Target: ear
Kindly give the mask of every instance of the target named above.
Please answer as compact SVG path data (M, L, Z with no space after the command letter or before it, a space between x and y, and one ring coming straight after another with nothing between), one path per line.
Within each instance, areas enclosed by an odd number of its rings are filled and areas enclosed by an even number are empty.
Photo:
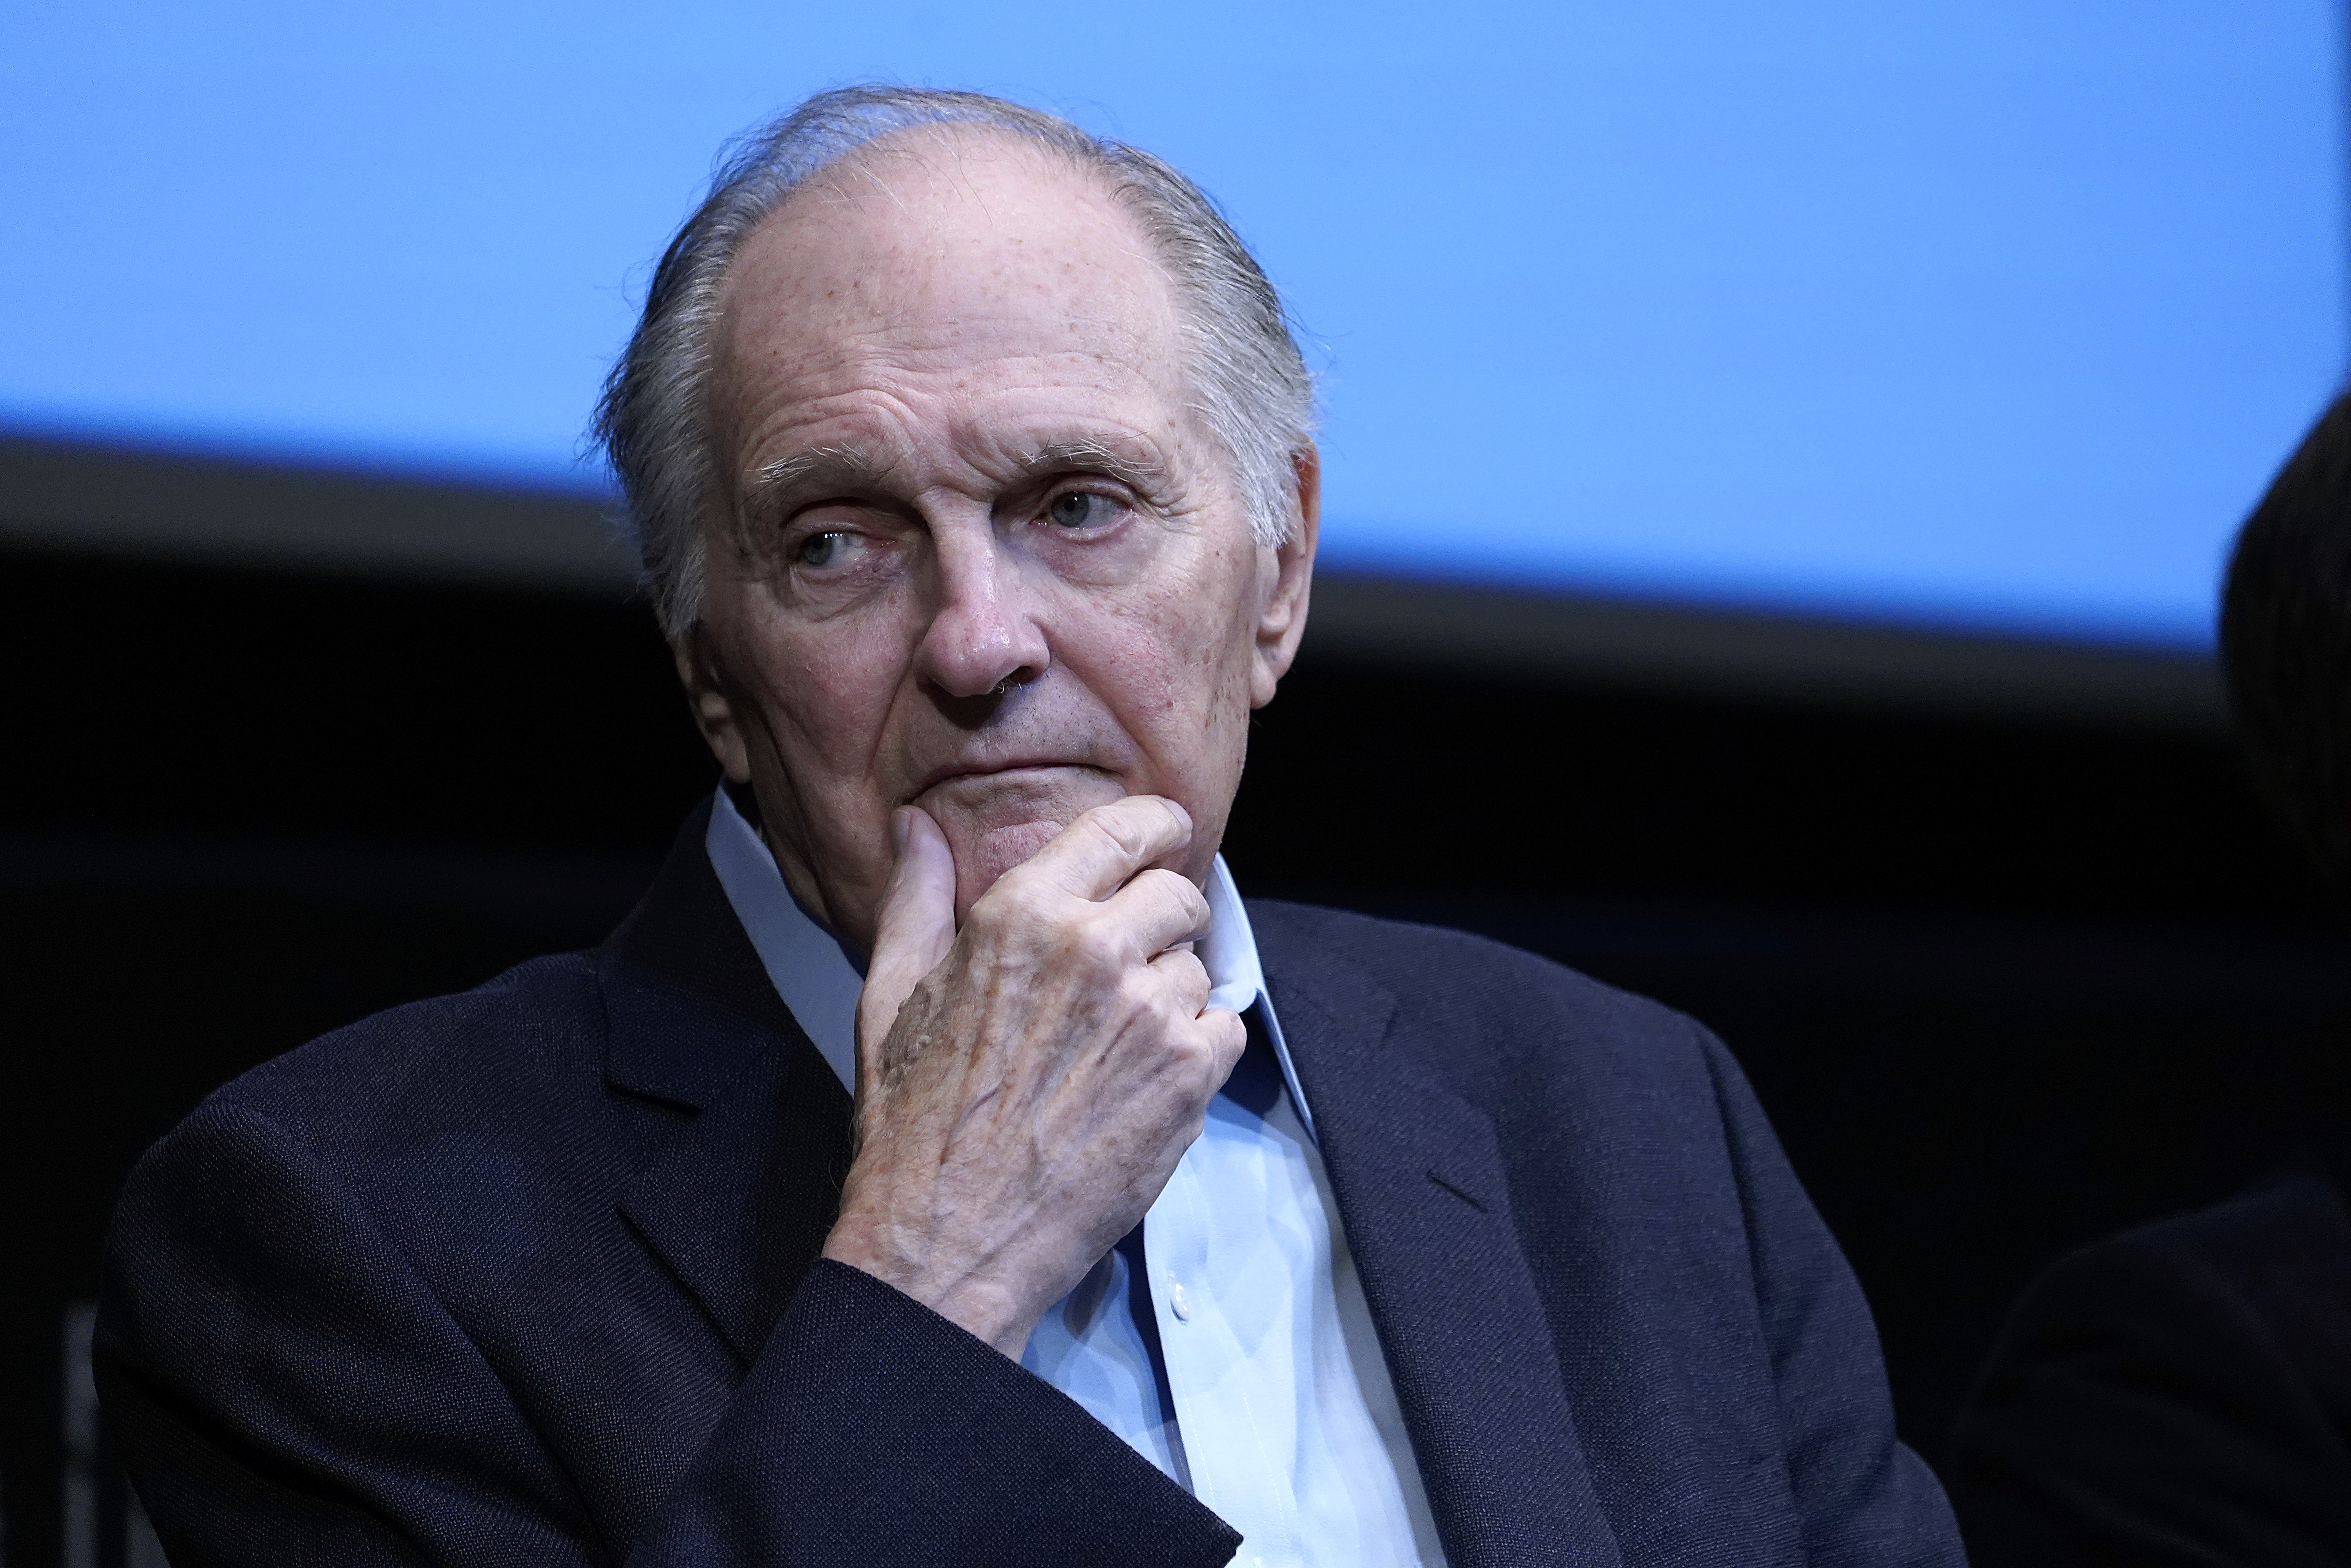
M1251 684L1251 706L1263 707L1273 699L1279 682L1291 665L1306 623L1311 574L1319 537L1320 495L1320 453L1311 442L1295 455L1296 505L1289 535L1273 551L1275 577L1257 626Z
M698 621L672 644L674 658L697 726L728 779L737 785L747 784L750 779L747 743L731 685L706 625Z

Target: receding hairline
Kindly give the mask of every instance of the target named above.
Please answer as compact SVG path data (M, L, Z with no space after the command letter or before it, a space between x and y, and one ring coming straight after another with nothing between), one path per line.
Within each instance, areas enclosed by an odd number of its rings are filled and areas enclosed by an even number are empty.
M1059 117L984 94L872 83L819 92L728 144L702 202L674 234L656 267L636 329L605 380L593 427L626 497L620 521L640 551L645 582L664 631L678 636L699 614L711 502L719 499L716 364L722 302L745 243L810 181L832 172L820 188L843 195L842 173L880 167L867 149L887 141L883 159L927 145L904 132L931 127L927 147L970 148L970 130L1050 149L1107 188L1143 241L1131 248L1160 268L1186 405L1230 465L1260 544L1291 538L1299 517L1297 456L1311 448L1316 418L1314 382L1279 292L1212 196L1177 168L1144 149L1092 134ZM1074 203L1091 204L1082 186L1064 186Z
M925 159L936 170L935 155L981 141L1036 154L1038 169L1079 179L1077 189L1091 191L1133 242L1123 254L1150 272L1165 304L1179 385L1195 383L1190 332L1199 327L1197 308L1108 171L1049 142L989 122L945 122L902 127L851 150L791 192L758 222L730 259L720 286L718 319L711 341L715 373L706 389L714 402L705 412L716 440L716 480L723 492L735 495L739 507L763 510L768 498L810 470L847 478L860 473L871 479L893 465L862 450L837 444L799 450L746 470L729 457L728 404L737 387L739 288L744 256L780 226L811 215L801 204L809 196L868 205L877 194L904 208L904 204L883 180L860 181L858 169L881 158ZM1121 460L1122 442L1090 437L1047 444L1052 450L1088 448L1108 466L1165 481L1155 465ZM1195 401L1186 397L1176 410L1213 449L1219 446ZM704 527L739 527L740 518L716 516L705 517Z
M856 193L843 188L844 177L872 178L874 164L893 161L926 162L936 168L943 154L949 162L960 162L959 150L987 145L1025 155L1041 166L1080 177L1110 204L1124 212L1112 172L1098 162L1020 129L989 120L941 120L897 127L858 143L811 173L783 198L768 214L768 222L812 193L829 191L837 197L852 198ZM879 179L871 183L887 193Z
M841 212L879 196L904 209L905 202L872 166L885 159L923 160L935 171L939 165L934 155L980 142L1029 154L1038 168L1068 179L1071 188L1090 192L1122 226L1131 244L1124 253L1149 270L1162 289L1180 333L1200 329L1199 308L1112 170L1019 129L987 121L942 121L899 127L853 147L796 186L755 224L726 264L718 289L719 328L712 344L723 362L732 350L737 289L744 255L789 223L810 219L811 202L829 199Z

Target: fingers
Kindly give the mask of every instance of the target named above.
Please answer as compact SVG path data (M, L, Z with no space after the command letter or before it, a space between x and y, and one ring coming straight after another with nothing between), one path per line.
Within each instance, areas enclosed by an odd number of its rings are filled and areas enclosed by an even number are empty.
M875 940L857 1014L861 1078L865 1073L869 1044L877 1051L914 988L946 956L955 937L954 905L956 870L951 852L935 820L917 807L895 811L892 823L895 857L892 876L878 915Z
M1225 1008L1211 1009L1206 1006L1213 986L1203 964L1188 947L1179 947L1155 957L1149 967L1164 979L1179 1011L1196 1027L1196 1039L1205 1040L1208 1053L1208 1092L1212 1093L1227 1081L1247 1048L1247 1025L1238 1013Z
M1186 947L1178 947L1161 954L1151 961L1150 967L1162 977L1185 1018L1198 1018L1206 1008L1213 986L1199 958Z
M1181 805L1162 796L1131 796L1084 812L1027 862L1020 872L1077 897L1097 901L1106 898L1145 867L1189 843L1192 834L1192 820Z
M1135 957L1147 959L1207 934L1211 924L1211 914L1204 894L1186 878L1172 871L1155 869L1142 873L1103 903L1103 916L1125 930L1134 945Z
M1244 1054L1248 1040L1247 1024L1239 1015L1228 1009L1218 1009L1205 1011L1199 1015L1199 1023L1209 1032L1212 1055L1210 1093L1222 1088Z
M1241 1053L1249 1050L1249 1022L1244 1022L1238 1013L1228 1013L1223 1008L1199 1015L1199 1020L1216 1029L1216 1086L1221 1090L1236 1067L1241 1066Z

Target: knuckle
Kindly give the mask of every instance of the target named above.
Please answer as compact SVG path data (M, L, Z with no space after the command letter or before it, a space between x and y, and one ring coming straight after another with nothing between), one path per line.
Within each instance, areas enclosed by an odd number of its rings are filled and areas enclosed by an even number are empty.
M1205 910L1205 898L1188 878L1167 867L1155 867L1140 873L1137 879L1188 908L1196 904Z
M1185 1070L1208 1062L1213 1057L1212 1039L1206 1032L1196 1029L1178 1027L1168 1030L1161 1043L1161 1053L1169 1065Z
M1131 956L1131 945L1124 932L1107 922L1090 922L1082 942L1082 950L1092 967L1105 970L1128 968Z
M1228 1076L1238 1056L1238 1045L1220 1028L1188 1029L1177 1032L1168 1042L1167 1058L1169 1068L1183 1082L1201 1084L1203 1093L1212 1095Z
M1165 868L1155 868L1139 874L1135 881L1151 899L1158 902L1166 911L1169 917L1185 924L1193 931L1205 931L1209 924L1209 911L1205 896L1185 875Z
M1138 830L1130 812L1120 810L1126 802L1121 801L1090 810L1081 819L1090 831L1102 840L1119 856L1131 859L1142 854L1145 843L1144 835Z
M966 925L975 925L985 930L1007 930L1050 918L1052 891L1024 864L1006 872L973 905Z
M1032 867L1024 862L1007 869L974 904L973 914L977 915L985 910L999 911L1019 906L1035 897L1037 878Z
M1056 946L1060 955L1077 966L1094 972L1125 967L1128 945L1123 933L1112 923L1097 916L1071 921L1061 930Z
M984 932L1003 925L1009 911L1017 900L1017 891L1008 886L1011 873L1007 875L974 902L965 922L966 929Z

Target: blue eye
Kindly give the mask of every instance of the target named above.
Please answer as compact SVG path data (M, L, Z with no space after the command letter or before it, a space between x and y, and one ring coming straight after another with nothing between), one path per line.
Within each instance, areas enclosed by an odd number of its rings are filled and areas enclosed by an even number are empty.
M799 563L810 567L822 568L835 563L846 548L849 535L839 531L827 531L813 535L802 542L797 552Z
M1086 492L1065 492L1055 497L1049 505L1049 517L1053 524L1063 528L1075 529L1096 526L1108 521L1110 505L1104 497Z

